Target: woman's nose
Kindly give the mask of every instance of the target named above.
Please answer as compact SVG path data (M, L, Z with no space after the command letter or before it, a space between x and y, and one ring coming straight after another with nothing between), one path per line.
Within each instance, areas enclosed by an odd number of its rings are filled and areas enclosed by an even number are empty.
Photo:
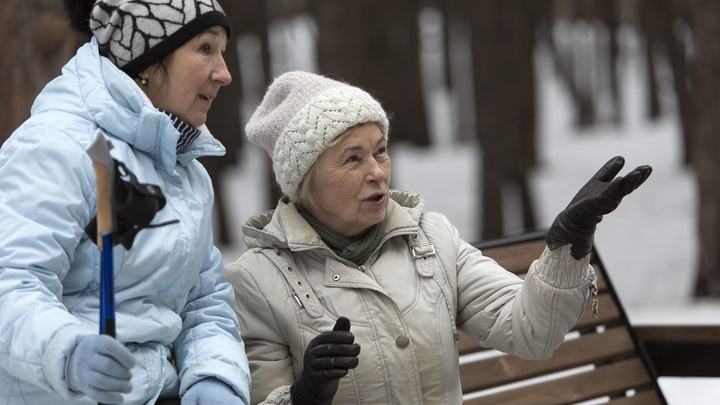
M386 175L385 171L381 165L376 159L372 158L373 159L369 159L369 165L368 172L366 176L366 181L371 182L377 182L381 183L384 182Z
M218 66L214 70L212 74L211 79L212 80L223 86L230 84L232 80L232 77L227 67L223 57L221 55Z

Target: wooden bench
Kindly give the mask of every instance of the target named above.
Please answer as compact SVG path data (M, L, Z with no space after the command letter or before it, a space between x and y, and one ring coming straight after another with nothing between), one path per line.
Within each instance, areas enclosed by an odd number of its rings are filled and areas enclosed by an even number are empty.
M632 328L599 257L597 250L593 248L591 263L598 275L599 316L596 320L590 314L591 304L550 360L528 361L480 347L474 340L462 333L458 348L461 355L460 375L463 392L466 396L465 405L549 405L572 404L604 397L612 405L667 405L657 381L658 376L720 376L720 326L648 326ZM474 245L508 270L523 277L533 260L539 257L545 246L544 231Z

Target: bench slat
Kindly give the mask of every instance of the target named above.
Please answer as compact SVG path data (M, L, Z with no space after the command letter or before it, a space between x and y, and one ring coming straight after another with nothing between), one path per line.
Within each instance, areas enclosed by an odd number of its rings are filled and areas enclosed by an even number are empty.
M639 357L599 367L592 371L560 379L477 398L465 401L463 405L565 405L610 395L612 396L621 394L630 389L638 389L652 381Z
M638 339L646 341L705 341L716 342L720 341L720 326L714 325L694 325L690 326L678 325L666 326L647 325L643 326L636 326L634 329Z
M539 361L531 361L523 360L515 356L502 356L466 364L460 365L461 383L464 393L474 392L526 379L590 364L601 364L613 359L628 357L634 352L635 348L629 332L625 327L616 327L599 334L594 332L583 335L579 338L565 342L556 350L551 359Z
M491 258L507 270L517 274L526 273L531 263L540 257L545 247L545 239L540 240L492 248L482 250L483 255Z
M652 390L647 390L638 393L632 397L622 397L613 399L608 403L611 405L662 405L662 403L658 396L656 392Z

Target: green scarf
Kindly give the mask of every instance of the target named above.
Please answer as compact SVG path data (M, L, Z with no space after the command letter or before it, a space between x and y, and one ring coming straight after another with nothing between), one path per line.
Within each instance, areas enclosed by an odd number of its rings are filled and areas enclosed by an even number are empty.
M335 233L323 225L301 206L297 205L297 209L300 214L314 229L319 234L321 238L337 255L354 263L359 265L365 262L376 248L382 237L387 220L387 216L379 223L375 225L360 239L356 241L351 239L346 238Z

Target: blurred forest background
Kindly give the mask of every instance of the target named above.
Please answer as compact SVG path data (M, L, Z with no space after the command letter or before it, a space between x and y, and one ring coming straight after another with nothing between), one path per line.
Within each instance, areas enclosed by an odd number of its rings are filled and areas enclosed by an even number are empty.
M432 120L424 93L431 82L451 89L453 130L443 138L482 149L482 178L476 186L481 197L482 214L478 216L479 238L485 240L503 236L503 189L510 185L518 191L524 230L537 228L532 192L528 186L528 174L537 164L537 104L533 51L541 44L550 48L555 70L573 98L574 125L581 127L624 120L616 75L621 26L631 26L641 35L643 56L647 66L647 115L659 119L664 113L659 94L669 85L675 97L683 135L683 161L696 176L699 191L698 206L699 253L695 296L720 297L720 140L720 2L715 0L256 0L219 0L232 22L234 46L228 46L225 58L234 80L219 96L209 113L208 126L228 149L226 157L203 160L216 185L217 243L230 244L233 234L228 230L220 176L237 163L246 113L257 105L271 79L286 70L302 68L341 79L371 91L392 115L392 140L430 148ZM0 7L0 141L4 141L29 115L34 98L88 39L71 30L58 0L2 0ZM292 43L314 43L312 55L296 53ZM279 191L268 180L267 201L277 201ZM436 69L422 72L423 58L432 58ZM303 42L297 34L313 35ZM308 29L292 31L298 24Z

